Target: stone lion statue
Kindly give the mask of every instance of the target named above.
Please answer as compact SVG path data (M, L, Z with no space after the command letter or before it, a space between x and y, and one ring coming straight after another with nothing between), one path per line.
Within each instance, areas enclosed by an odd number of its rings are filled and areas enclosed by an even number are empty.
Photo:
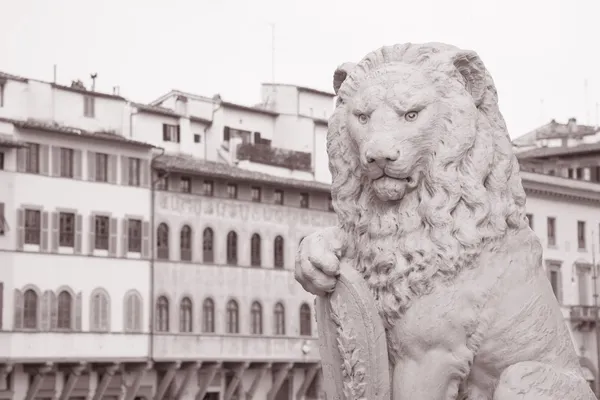
M477 53L438 43L408 44L384 47L369 54L357 64L345 63L334 72L334 87L338 102L329 122L327 149L332 180L332 197L339 224L306 237L297 252L295 276L304 289L318 296L327 296L335 290L342 260L347 260L366 282L385 330L389 358L392 399L397 400L485 399L502 400L575 400L596 398L581 373L579 363L562 315L542 265L542 247L525 218L525 194L505 123L499 110L497 91L490 75Z

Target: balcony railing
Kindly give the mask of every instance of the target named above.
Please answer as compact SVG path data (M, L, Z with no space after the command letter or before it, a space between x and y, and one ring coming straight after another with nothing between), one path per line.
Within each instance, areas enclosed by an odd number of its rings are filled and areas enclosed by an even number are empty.
M586 330L593 329L594 326L598 317L599 307L593 306L588 306L579 305L575 306L570 306L570 318L576 330Z
M237 149L237 158L240 160L246 160L257 163L287 168L295 170L308 171L312 170L311 154L309 153L272 147L268 145L247 143L241 143Z

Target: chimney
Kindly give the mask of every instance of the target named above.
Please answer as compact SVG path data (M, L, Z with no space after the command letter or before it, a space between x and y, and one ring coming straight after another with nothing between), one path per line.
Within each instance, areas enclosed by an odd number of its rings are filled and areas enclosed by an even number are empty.
M569 134L570 133L576 133L578 129L577 129L578 127L576 118L572 117L573 118L569 118L567 125Z
M120 87L118 86L114 86L113 89L113 94L119 96L120 94Z

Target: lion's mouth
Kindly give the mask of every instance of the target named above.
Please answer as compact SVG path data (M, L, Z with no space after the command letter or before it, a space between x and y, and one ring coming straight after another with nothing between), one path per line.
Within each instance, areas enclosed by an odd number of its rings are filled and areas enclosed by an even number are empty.
M409 183L409 184L413 182L413 178L411 176L405 177L397 177L391 176L387 174L382 174L381 176L373 180L373 181L377 181L385 178L403 182Z

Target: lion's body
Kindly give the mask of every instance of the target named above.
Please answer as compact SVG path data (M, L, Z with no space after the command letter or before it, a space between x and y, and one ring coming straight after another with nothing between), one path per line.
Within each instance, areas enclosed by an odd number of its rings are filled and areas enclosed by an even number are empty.
M355 266L369 284L388 332L390 360L394 366L394 399L504 399L591 399L595 398L580 374L575 353L559 309L541 265L541 246L525 220L525 195L518 172L519 168L498 104L493 80L477 56L447 45L435 44L387 46L366 56L358 65L345 66L336 72L334 85L340 100L329 123L328 146L332 176L332 197L345 241L344 256L355 261ZM385 162L392 172L411 178L373 179L374 160ZM411 109L420 111L417 120L402 119ZM521 388L512 389L515 378ZM528 387L531 378L537 383Z

